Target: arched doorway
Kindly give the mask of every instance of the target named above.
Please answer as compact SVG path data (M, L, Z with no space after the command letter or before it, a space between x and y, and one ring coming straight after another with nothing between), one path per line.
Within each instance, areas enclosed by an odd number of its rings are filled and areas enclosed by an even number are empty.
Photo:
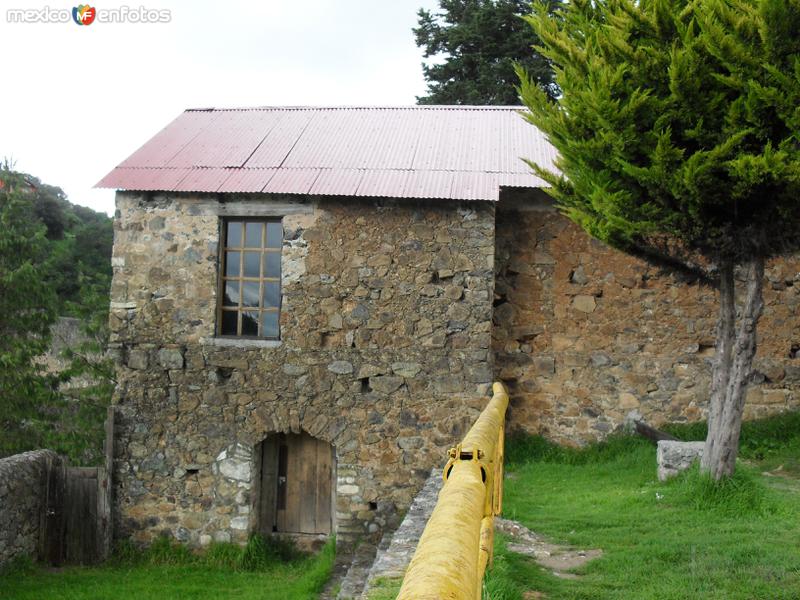
M333 530L335 471L335 455L333 447L328 443L303 432L299 434L278 433L268 437L255 448L260 459L259 498L258 506L260 531L265 534L278 533L301 534L330 534Z

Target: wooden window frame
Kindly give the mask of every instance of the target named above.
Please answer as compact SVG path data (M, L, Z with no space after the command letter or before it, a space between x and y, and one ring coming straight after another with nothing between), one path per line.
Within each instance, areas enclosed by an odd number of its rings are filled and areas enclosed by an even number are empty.
M283 234L282 219L278 217L224 217L220 219L217 298L216 315L216 337L225 339L266 340L280 341L281 337L280 318L282 299L282 265L280 265L277 278L265 276L265 262L267 254L277 254L282 257ZM246 307L243 302L244 282L259 282L259 305L255 307ZM244 272L245 252L260 252L258 277L245 277ZM258 312L258 335L243 335L243 315L247 312ZM245 246L247 224L256 223L261 224L261 246ZM263 324L262 317L264 313L277 313L277 334L273 336L262 336ZM226 282L235 280L239 286L239 297L237 306L225 306ZM269 282L278 284L278 306L264 306L264 285ZM223 313L237 313L237 334L222 334ZM242 223L240 246L228 246L228 224ZM268 226L271 222L280 225L280 244L276 247L268 247ZM226 276L228 257L230 252L239 252L239 263L238 276Z

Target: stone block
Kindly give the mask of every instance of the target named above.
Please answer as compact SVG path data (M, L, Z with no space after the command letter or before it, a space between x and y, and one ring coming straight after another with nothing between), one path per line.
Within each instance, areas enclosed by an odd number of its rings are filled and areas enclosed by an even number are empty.
M380 367L375 365L365 364L360 367L357 376L360 379L373 377L377 375L381 375L385 373L386 369Z
M570 273L570 282L578 285L582 285L587 284L589 280L582 265L580 265Z
M638 408L640 406L640 402L638 398L633 394L627 392L619 393L619 400L618 404L619 408L627 410L632 409Z
M659 480L664 481L669 478L674 476L690 467L695 461L702 457L705 442L700 441L690 442L663 440L658 442L657 457L657 471Z
M788 391L781 389L770 389L768 390L763 390L762 395L762 404L785 404L786 402Z
M369 386L374 391L386 394L392 393L400 387L403 383L403 377L386 375L384 376L369 377Z
M138 348L133 348L128 352L127 363L129 368L137 370L146 370L149 365L149 356L146 350Z
M393 373L402 377L413 378L421 371L421 366L419 363L409 362L396 362L391 365Z
M183 369L184 363L184 359L182 351L176 348L163 348L158 351L158 361L162 368L169 370L176 370Z
M412 437L399 437L397 441L397 445L404 450L412 450L422 448L424 444L423 438L416 436Z
M596 301L594 296L586 295L578 295L573 298L572 304L574 309L587 314L594 312L596 308Z
M327 369L332 372L338 374L350 374L354 372L354 368L351 362L342 360L338 360L332 362L328 364Z
M535 372L541 375L550 375L555 373L555 359L551 356L537 356L533 359Z
M445 287L444 297L451 301L457 301L461 299L463 295L464 291L461 286L453 285L449 285Z

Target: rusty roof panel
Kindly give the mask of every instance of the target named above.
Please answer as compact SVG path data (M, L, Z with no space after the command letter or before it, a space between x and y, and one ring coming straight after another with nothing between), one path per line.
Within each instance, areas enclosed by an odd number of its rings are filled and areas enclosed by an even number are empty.
M216 191L222 193L240 193L261 192L273 176L278 170L274 169L231 169L228 178L218 187Z
M166 166L173 157L190 144L201 131L210 124L213 118L213 113L206 111L186 111L158 133L143 146L119 165L121 167L148 167L161 168Z
M223 192L313 193L323 195L346 195L477 200L498 200L500 186L543 187L547 184L531 173L522 156L551 169L557 154L541 132L526 122L515 107L421 106L389 108L342 108L276 107L272 108L187 110L102 180L97 186L127 189Z
M310 189L309 193L319 195L355 195L363 175L363 170L351 169L322 169L318 177Z
M354 195L358 196L373 197L401 197L407 181L411 172L410 170L381 170L373 169L371 170L364 170L360 184Z
M136 189L128 184L136 182L134 177L128 177L128 173L134 170L116 167L97 183L95 187L100 188Z
M206 127L195 136L190 144L189 143L166 164L172 167L242 167L252 154L255 149L270 132L280 119L280 114L273 111L221 111L213 113Z
M301 137L312 119L315 115L314 111L304 110L289 110L285 111L274 111L280 116L277 124L253 150L252 154L244 165L249 168L289 167L284 163L289 153Z
M495 173L454 172L451 193L451 197L467 200L480 200L482 199L499 200L499 185L498 181L499 175Z
M172 190L188 175L190 169L168 169L146 168L124 168L118 167L108 174L101 183L109 182L100 187L113 187L119 189L149 191Z
M268 193L309 194L310 190L320 173L321 169L287 169L278 169L262 191Z
M452 198L451 192L454 173L446 171L409 171L409 175L404 188L400 197L417 198Z
M194 192L201 192L216 191L223 182L230 176L232 169L218 168L199 168L195 169L188 169L188 174L173 188L175 191Z

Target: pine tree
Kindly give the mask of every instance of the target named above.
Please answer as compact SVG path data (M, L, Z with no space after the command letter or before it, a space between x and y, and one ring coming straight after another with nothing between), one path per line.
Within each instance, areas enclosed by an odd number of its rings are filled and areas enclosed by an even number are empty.
M441 57L443 61L423 65L423 72L428 85L428 95L417 98L419 104L500 105L519 105L519 99L514 87L517 81L514 69L515 62L523 65L532 79L552 98L558 91L553 82L553 72L548 60L530 49L539 40L521 18L530 10L530 4L524 0L440 0L441 13L434 14L422 8L418 12L418 27L413 29L417 46L425 48L424 58ZM562 0L548 0L548 12L554 12L560 5Z
M550 191L563 212L591 235L635 256L718 287L719 310L708 419L710 426L701 467L717 480L734 472L746 390L756 349L756 327L763 309L762 286L765 259L800 250L800 1L788 0L571 0L557 21L550 16L547 4L539 4L527 20L541 40L539 52L555 64L556 82L563 94L555 104L520 67L521 91L529 121L545 132L560 154L556 174L531 165L552 187ZM737 324L736 277L744 278L745 287Z

